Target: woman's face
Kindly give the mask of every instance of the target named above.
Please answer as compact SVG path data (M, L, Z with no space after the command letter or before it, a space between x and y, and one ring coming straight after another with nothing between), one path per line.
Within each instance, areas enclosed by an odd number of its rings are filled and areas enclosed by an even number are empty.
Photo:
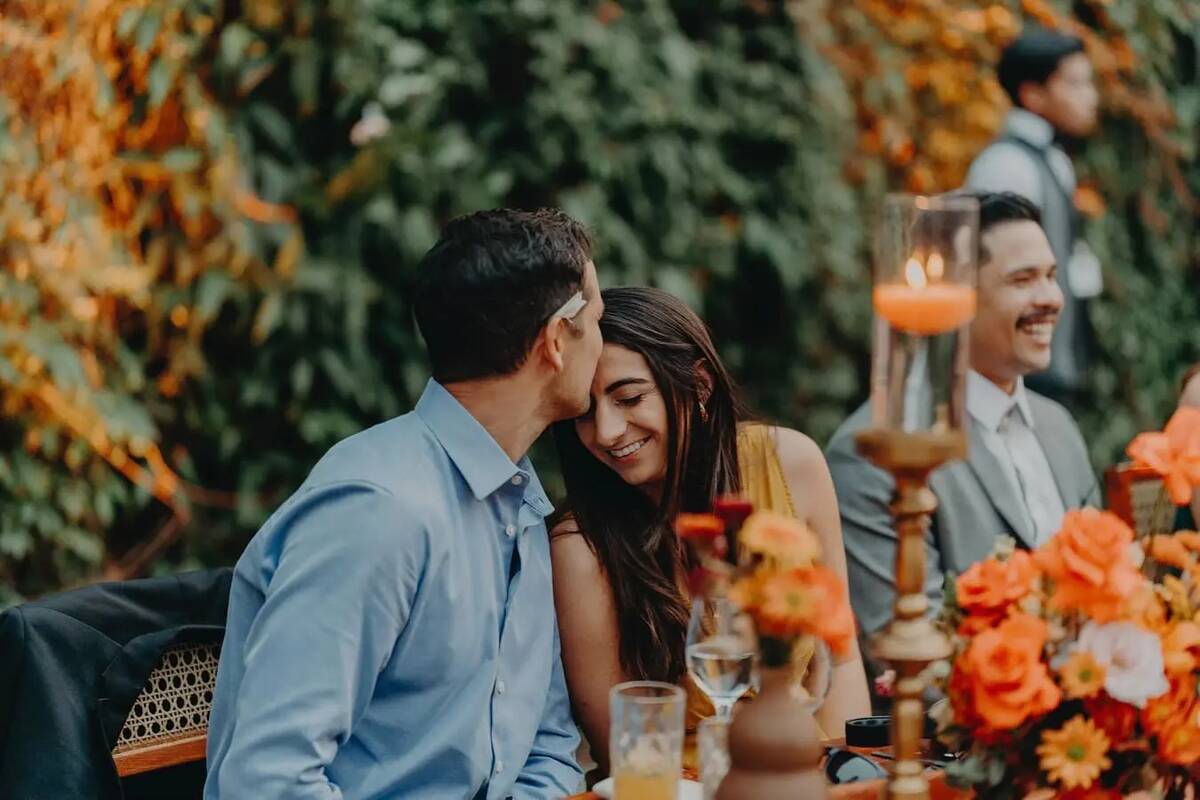
M613 470L626 482L654 494L660 493L667 472L668 456L668 415L665 401L645 359L641 354L616 344L604 344L591 388L591 404L589 410L575 421L578 437L592 455Z

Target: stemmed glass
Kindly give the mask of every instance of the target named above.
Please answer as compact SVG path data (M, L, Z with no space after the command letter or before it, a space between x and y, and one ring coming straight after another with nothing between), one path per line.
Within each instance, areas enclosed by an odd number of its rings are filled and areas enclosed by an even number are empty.
M755 684L757 648L754 635L749 622L726 597L697 597L693 600L687 635L686 654L689 673L694 683L710 699L718 718L728 720L738 699Z

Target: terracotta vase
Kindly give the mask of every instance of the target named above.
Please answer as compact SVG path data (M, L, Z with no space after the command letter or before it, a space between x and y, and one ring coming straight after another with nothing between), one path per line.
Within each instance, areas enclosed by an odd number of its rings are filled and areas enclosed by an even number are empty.
M736 712L729 734L730 769L716 793L717 800L816 800L828 797L828 788L820 765L822 749L819 729L813 715L813 702L795 690L793 679L795 672L791 666L765 667L761 668L762 692Z

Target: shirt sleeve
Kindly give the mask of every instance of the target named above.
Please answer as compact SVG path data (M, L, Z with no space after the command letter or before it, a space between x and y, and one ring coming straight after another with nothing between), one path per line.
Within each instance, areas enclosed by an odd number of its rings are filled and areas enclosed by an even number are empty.
M217 776L220 798L341 799L341 792L325 771L365 711L378 679L408 618L428 551L425 533L385 490L357 481L318 488L300 496L280 520L263 552L261 567L267 574L265 597L244 641L244 671L234 706L234 724L230 744Z
M1038 168L1033 162L1029 154L1018 145L1002 141L990 146L981 153L972 164L966 177L965 186L973 190L991 192L1013 192L1027 198L1041 208L1043 201L1043 189Z
M557 625L554 636L551 683L541 720L528 757L515 782L512 796L518 800L550 800L583 791L583 773L576 760L576 752L580 743L579 733L572 716L562 663Z

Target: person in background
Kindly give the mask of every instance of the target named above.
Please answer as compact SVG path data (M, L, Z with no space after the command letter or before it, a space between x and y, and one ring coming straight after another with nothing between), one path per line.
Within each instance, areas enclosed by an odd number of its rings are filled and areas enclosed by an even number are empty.
M206 800L273 800L398 798L495 800L559 798L581 789L583 776L574 756L578 743L560 658L545 518L552 509L525 451L551 422L583 414L602 344L598 324L602 308L589 236L579 224L559 211L495 211L476 213L450 222L420 264L414 303L417 322L428 347L433 375L413 411L336 444L253 538L236 566L208 734Z
M1069 412L1060 404L1026 388L1025 376L1045 370L1051 361L1051 340L1064 297L1056 278L1056 258L1039 223L1038 209L1016 193L980 194L978 310L968 332L970 370L965 381L969 450L967 460L950 463L932 472L929 484L939 503L926 538L926 592L934 615L941 609L946 572L959 573L991 554L998 536L1012 536L1021 547L1034 548L1056 532L1066 510L1099 504L1099 486L1081 433ZM847 556L851 600L861 630L868 635L881 629L891 618L895 598L894 567L897 540L890 505L896 488L890 475L859 456L853 437L870 423L871 411L865 403L837 429L826 450L838 501Z
M1063 297L1048 370L1027 377L1029 387L1069 405L1085 384L1091 337L1086 301L1100 293L1102 286L1100 264L1081 237L1080 220L1074 204L1077 177L1067 150L1092 132L1097 124L1098 94L1093 82L1093 68L1078 37L1040 28L1025 32L1003 50L997 69L998 80L1013 104L998 138L977 156L970 168L965 183L967 189L990 192L1012 191L1030 200L1039 208L1041 221L1058 265L1058 280Z

